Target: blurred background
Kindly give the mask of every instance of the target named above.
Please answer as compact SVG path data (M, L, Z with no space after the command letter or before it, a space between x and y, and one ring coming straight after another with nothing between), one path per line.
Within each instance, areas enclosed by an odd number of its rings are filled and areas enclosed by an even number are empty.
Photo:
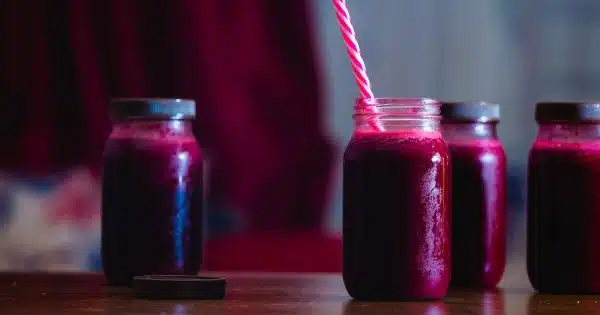
M201 114L197 124L197 137L210 160L207 257L205 269L334 272L341 271L341 153L353 130L352 105L357 92L330 0L282 1L231 1L203 0L157 1L154 5L139 1L36 1L26 4L13 0L0 3L0 95L4 104L0 122L2 146L0 192L0 270L99 270L99 178L103 144L110 129L106 104L110 97L183 97L196 99ZM526 280L524 268L524 216L526 156L537 129L532 116L536 99L600 99L600 19L600 2L589 0L381 0L377 1L347 0L376 96L427 97L449 100L485 100L501 104L500 134L509 160L509 204L508 263L505 282Z

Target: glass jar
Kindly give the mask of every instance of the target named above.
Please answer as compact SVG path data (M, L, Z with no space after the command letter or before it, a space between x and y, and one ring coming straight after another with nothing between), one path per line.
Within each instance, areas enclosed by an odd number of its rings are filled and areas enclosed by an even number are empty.
M439 103L429 99L387 99L358 100L355 110L355 130L344 154L343 166L343 278L348 293L355 299L378 300L406 300L439 299L445 296L450 278L450 184L448 151L439 129Z
M537 137L530 151L528 172L527 267L530 282L537 291L547 293L580 294L600 294L600 207L600 102L541 102L537 104L535 116L539 126Z
M506 188L507 174L506 155L502 144L498 139L496 126L500 119L499 105L482 102L445 102L441 106L443 136L449 147L451 158L452 186L452 266L451 287L469 287L492 288L497 286L504 273L506 258Z
M110 285L130 285L133 276L159 274L198 274L202 259L202 204L203 200L202 167L202 156L192 130L192 122L195 116L195 102L190 100L170 99L116 99L110 103L111 118L115 124L105 146L102 186L102 257L104 273Z

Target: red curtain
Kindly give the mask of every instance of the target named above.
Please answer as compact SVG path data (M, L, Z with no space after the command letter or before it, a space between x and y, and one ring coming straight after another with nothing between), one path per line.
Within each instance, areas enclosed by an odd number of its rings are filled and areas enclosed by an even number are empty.
M2 0L0 4L0 93L3 111L0 117L1 167L30 175L45 174L63 170L75 165L87 165L99 170L104 142L110 129L107 108L108 99L112 97L179 97L196 99L198 106L197 135L202 146L211 156L211 197L225 200L246 217L245 230L249 232L264 232L321 229L327 196L333 148L324 131L324 110L314 48L310 14L306 1L254 0L202 0L154 1L136 0L44 1Z

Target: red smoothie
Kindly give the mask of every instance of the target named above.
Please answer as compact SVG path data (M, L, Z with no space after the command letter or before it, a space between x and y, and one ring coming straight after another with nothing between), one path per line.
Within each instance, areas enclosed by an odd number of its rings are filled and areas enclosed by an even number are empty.
M196 274L199 270L201 262L202 244L202 166L199 148L194 138L148 139L118 139L112 138L106 144L103 185L102 250L104 271L110 284L129 284L133 276L151 274Z
M451 154L452 182L452 274L451 285L461 287L477 287L492 288L496 286L502 278L505 266L506 244L506 159L503 147L500 141L495 139L473 139L469 141L456 142L450 141L448 143Z
M344 257L343 276L347 291L354 299L381 300L406 300L439 299L445 297L450 279L450 188L449 159L446 145L439 133L411 131L367 132L357 131L350 141L344 154L343 181L343 245Z
M574 141L556 140L537 140L530 151L528 177L528 213L527 268L530 281L537 291L548 293L593 294L600 294L600 248L595 241L600 240L600 140L587 140Z

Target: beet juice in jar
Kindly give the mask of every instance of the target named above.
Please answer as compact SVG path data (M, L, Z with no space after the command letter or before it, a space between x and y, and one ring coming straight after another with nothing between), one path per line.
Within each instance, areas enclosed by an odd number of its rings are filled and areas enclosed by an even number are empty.
M536 290L543 293L572 294L600 294L600 101L598 102L541 102L537 104L535 116L539 126L537 137L530 151L528 173L528 182L527 267L530 282Z
M359 100L355 109L355 131L344 153L343 170L343 278L348 293L355 299L378 300L407 300L442 299L446 294L450 278L450 182L448 150L439 130L439 102L427 99L373 99L368 101Z
M451 286L458 287L492 288L497 286L503 275L506 259L506 175L507 169L505 152L497 134L496 126L500 119L499 105L482 102L447 102L442 104L442 132L451 154L452 190L452 267Z
M169 99L119 99L111 102L110 109L114 126L105 146L102 193L102 257L104 272L110 285L129 285L134 276L160 274L178 275L198 273L202 259L202 158L200 150L192 131L192 121L195 116L195 104L192 100Z

